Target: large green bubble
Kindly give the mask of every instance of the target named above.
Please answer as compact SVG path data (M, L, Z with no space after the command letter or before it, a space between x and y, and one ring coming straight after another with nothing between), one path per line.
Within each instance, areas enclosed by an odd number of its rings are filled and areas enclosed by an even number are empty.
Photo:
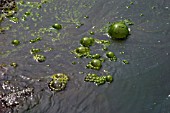
M125 23L121 21L122 22L116 22L110 25L109 28L108 32L109 36L111 36L113 38L118 39L122 39L127 38L128 34L129 36L129 32L128 28Z

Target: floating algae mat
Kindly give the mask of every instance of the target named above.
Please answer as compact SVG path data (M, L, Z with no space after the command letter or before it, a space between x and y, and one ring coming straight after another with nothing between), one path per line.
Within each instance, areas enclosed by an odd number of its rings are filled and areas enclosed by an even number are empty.
M7 1L1 0L1 16L0 31L1 29L0 40L0 56L2 60L0 62L1 85L2 89L0 98L3 104L3 107L11 107L11 108L24 103L25 100L29 101L38 93L45 90L50 91L54 93L59 91L68 90L69 82L74 81L76 75L85 76L81 80L82 84L86 84L84 82L92 82L97 85L103 85L106 83L112 83L114 79L114 73L107 71L108 69L104 66L106 62L119 63L121 63L120 60L113 51L108 49L115 39L124 39L124 42L129 35L128 22L123 20L109 24L105 23L101 28L93 28L87 31L86 28L86 22L88 25L88 19L93 18L86 14L93 6L97 0L87 1L67 1L67 5L64 5L61 1L49 0L41 0L40 2L18 1L16 2L11 0ZM110 35L105 37L105 39L101 39L95 34L106 34ZM121 61L125 64L130 63L126 60ZM74 5L79 5L79 7L71 7ZM85 13L81 13L83 9ZM15 96L15 100L11 98ZM81 68L78 66L84 66ZM105 73L102 73L103 69ZM101 29L105 31L104 33ZM82 72L82 74L78 73Z

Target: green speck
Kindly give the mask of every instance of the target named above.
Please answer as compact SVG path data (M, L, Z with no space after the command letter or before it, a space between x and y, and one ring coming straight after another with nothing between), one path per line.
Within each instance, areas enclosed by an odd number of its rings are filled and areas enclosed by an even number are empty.
M135 2L130 2L131 5L135 4L133 3Z
M123 52L120 52L120 54L124 54L126 52L121 51Z
M25 16L30 16L31 14L31 12L25 12Z
M107 51L108 50L107 46L103 46L102 50Z
M129 7L131 6L126 6L127 9L131 8Z
M41 50L37 48L34 48L30 50L31 55L32 54L36 54L41 51Z
M10 64L12 67L16 68L18 66L17 63L14 62Z
M156 7L154 6L152 6L152 9L156 9Z
M24 21L26 21L27 18L24 16L22 16L21 20Z
M141 13L140 16L144 16L145 15Z
M88 18L90 17L86 15L85 17L84 15L84 18Z
M121 61L125 64L129 64L130 63L126 60Z
M83 74L85 73L81 71L80 73L79 71L79 74Z
M79 28L85 24L83 23L77 23L76 26L76 28Z
M18 40L14 40L11 42L14 46L18 46L20 43L20 41Z
M42 7L40 3L37 7L39 9Z
M43 55L37 54L33 56L33 59L38 62L44 62L46 59L47 58Z
M131 20L127 19L125 19L124 22L128 25L134 25L134 24Z
M77 63L74 61L71 63L74 65Z
M89 32L90 35L94 35L95 33L92 31Z
M53 27L53 28L58 30L62 29L62 25L57 23L51 26Z
M43 39L41 37L37 37L37 38L30 40L30 43L34 43Z
M10 17L10 21L14 23L18 23L19 19L16 17Z

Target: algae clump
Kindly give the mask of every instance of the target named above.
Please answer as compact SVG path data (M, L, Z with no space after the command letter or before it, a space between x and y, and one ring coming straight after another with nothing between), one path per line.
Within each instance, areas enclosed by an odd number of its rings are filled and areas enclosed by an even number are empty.
M92 61L88 63L86 67L89 68L93 69L98 70L102 67L102 62L101 61L97 59L93 59Z
M52 79L49 83L49 88L54 91L59 91L64 90L66 86L69 79L67 75L62 73L58 73L51 76Z

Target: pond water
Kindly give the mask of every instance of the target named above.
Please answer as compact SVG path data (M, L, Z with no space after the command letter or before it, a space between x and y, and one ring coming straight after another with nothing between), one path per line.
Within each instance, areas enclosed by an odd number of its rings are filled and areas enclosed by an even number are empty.
M16 1L18 9L17 13L12 16L17 18L5 18L1 23L1 27L6 29L0 35L0 101L0 112L5 113L13 112L16 113L170 113L170 78L169 73L170 59L169 55L170 51L170 2L167 0L140 0L136 1L124 0L49 0L45 1L37 0L29 0L26 2ZM105 51L102 44L95 44L90 48L92 54L99 54L107 60L103 63L100 70L87 69L86 66L91 60L90 58L75 58L75 54L71 52L80 46L80 39L86 36L96 39L111 41L107 47L107 51ZM126 40L113 40L106 35L105 28L109 22L114 22L119 21L129 19L135 24L130 26L130 34ZM51 79L50 76L57 73L63 73L69 76L69 80L65 89L59 92L51 91L48 86ZM113 83L97 86L93 83L83 81L88 73L95 73L100 76L110 74L114 79ZM40 49L40 54L46 57L45 62L36 62L33 58L34 55L29 52L34 48ZM108 50L114 52L117 58L117 62L108 60L105 55ZM62 29L58 30L51 28L56 23L62 24ZM15 47L11 42L18 39L21 43ZM37 38L41 38L33 44L29 41ZM124 64L122 60L127 60L130 64ZM11 65L11 63L16 63L17 67ZM93 31L94 35L89 34Z

